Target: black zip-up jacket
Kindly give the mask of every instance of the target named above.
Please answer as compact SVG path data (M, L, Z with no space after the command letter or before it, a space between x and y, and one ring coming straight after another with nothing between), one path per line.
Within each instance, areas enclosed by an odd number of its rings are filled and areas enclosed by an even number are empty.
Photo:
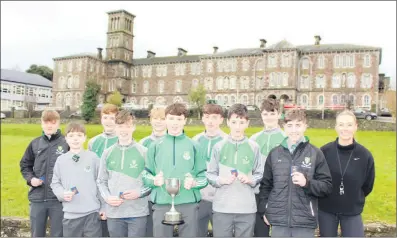
M332 181L329 169L321 150L309 143L308 138L303 142L298 145L293 154L289 151L286 138L279 146L274 148L269 154L265 164L264 174L260 186L258 212L261 216L265 215L271 225L288 227L317 228L317 198L326 196L332 192ZM298 166L300 171L304 174L307 182L305 186L301 187L292 183L291 168L293 165Z
M371 192L373 188L375 179L375 172L374 159L370 151L354 140L353 144L346 146L338 145L338 139L325 145L320 149L322 150L331 172L332 176L333 189L332 193L328 196L319 200L319 210L330 213L348 215L357 215L362 213L365 203L365 199ZM344 176L344 195L340 195L341 174L337 154L338 149L341 162L342 171L344 171L348 162L351 152L352 155Z
M50 139L43 133L43 135L34 139L28 146L20 162L20 170L27 183L31 187L28 194L29 201L34 202L42 202L52 200L57 200L57 198L52 191L50 186L52 179L54 166L56 161L59 156L65 153L70 149L59 129L56 134L52 135ZM44 183L37 187L31 186L30 182L32 178L43 178L45 175Z

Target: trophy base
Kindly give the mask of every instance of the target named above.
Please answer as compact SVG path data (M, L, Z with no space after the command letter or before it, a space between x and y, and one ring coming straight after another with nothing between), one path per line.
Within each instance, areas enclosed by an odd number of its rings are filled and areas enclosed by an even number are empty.
M178 212L174 212L170 211L166 213L165 212L164 219L162 222L162 224L167 225L179 225L184 224L184 222L182 218L182 214Z

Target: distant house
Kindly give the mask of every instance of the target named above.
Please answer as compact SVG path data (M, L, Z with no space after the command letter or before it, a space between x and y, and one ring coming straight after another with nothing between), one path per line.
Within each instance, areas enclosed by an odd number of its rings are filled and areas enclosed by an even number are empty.
M1 69L1 82L0 86L1 94L1 111L10 111L13 106L17 109L26 109L29 102L35 105L35 109L38 110L42 109L50 104L52 99L52 82L45 78L39 75L17 71L15 70Z

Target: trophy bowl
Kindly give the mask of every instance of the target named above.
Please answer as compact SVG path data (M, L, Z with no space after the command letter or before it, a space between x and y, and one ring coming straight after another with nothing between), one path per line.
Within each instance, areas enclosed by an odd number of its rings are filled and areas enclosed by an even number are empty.
M167 191L171 196L172 198L172 202L170 211L166 212L164 216L164 221L163 219L162 224L169 225L179 225L184 224L184 222L182 218L182 214L175 209L174 204L174 200L175 196L179 193L180 189L180 180L176 178L170 178L165 180L165 187Z

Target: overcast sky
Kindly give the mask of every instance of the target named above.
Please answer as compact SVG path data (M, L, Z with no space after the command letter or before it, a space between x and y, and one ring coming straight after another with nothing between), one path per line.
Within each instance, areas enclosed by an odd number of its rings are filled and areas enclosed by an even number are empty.
M96 52L96 47L106 48L107 11L124 9L135 15L134 36L134 58L146 57L146 50L152 50L159 56L176 55L178 46L186 49L189 54L207 54L212 52L215 45L222 51L237 48L259 47L259 38L265 38L269 45L285 39L295 45L314 44L314 35L321 35L323 44L344 43L382 47L382 63L379 70L390 76L395 83L396 75L396 2L227 2L134 2L130 1L120 2L12 2L1 1L1 68L19 68L24 71L32 64L46 65L53 69L53 58L83 52Z

